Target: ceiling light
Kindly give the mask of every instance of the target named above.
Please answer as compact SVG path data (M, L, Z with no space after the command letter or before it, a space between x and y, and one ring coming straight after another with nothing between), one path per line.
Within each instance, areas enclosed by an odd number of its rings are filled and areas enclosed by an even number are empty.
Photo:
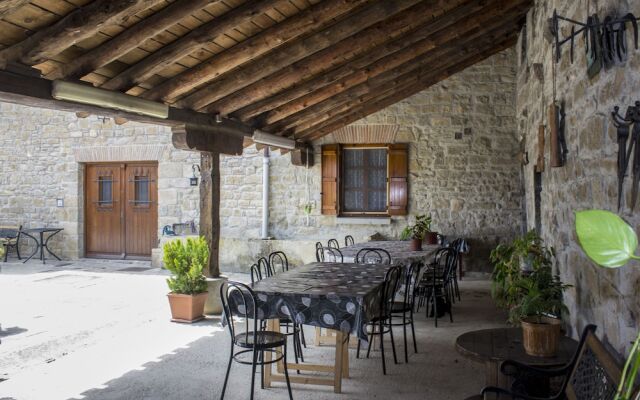
M282 148L289 149L296 149L296 141L292 139L271 134L259 130L255 130L252 137L253 142L266 145Z

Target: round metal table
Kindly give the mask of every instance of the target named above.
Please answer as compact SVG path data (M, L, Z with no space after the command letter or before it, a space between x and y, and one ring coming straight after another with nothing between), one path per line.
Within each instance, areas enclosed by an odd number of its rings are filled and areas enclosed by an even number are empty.
M561 338L559 349L557 356L548 358L526 355L522 341L522 328L497 328L472 331L462 334L456 340L456 349L462 356L485 365L485 386L494 386L508 389L511 383L508 377L500 373L500 366L503 361L508 359L539 367L550 367L559 366L569 363L578 346L578 341L565 336Z

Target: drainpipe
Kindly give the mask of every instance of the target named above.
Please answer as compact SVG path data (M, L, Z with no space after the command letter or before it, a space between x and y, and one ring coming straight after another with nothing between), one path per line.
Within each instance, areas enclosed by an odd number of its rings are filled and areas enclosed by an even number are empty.
M261 231L263 240L269 239L268 225L269 219L269 189L270 161L269 159L270 155L268 146L266 146L263 151L264 152L263 161L263 191L262 198L263 202L262 209L262 227Z

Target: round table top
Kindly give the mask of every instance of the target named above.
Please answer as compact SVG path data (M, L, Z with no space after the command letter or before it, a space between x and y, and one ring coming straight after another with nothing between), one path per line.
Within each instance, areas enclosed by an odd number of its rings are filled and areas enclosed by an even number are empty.
M462 355L475 361L484 363L488 361L501 362L508 359L535 366L554 366L566 364L570 361L576 350L578 345L577 341L568 337L564 336L561 339L557 356L553 357L541 357L526 355L522 341L522 328L495 328L468 332L461 335L456 339L456 349Z

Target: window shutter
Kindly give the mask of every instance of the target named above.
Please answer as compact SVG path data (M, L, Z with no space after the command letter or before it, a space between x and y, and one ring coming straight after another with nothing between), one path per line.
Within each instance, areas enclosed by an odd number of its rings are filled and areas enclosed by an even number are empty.
M389 159L388 163L389 173L389 202L388 213L391 215L406 215L408 202L408 144L394 144L389 146Z
M331 145L322 145L322 152L321 162L322 178L321 201L321 212L325 215L338 215L339 211L339 203L338 199L339 191L340 152L340 144L333 144Z

